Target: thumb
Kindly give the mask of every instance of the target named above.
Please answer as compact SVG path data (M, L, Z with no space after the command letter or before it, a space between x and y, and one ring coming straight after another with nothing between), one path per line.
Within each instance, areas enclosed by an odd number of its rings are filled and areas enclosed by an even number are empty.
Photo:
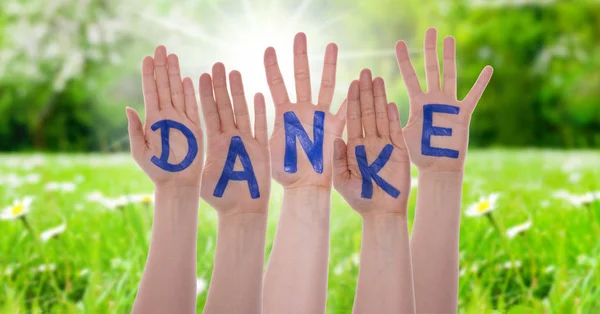
M145 146L145 139L142 122L137 112L132 108L126 106L126 114L128 121L128 130L130 142L130 148L132 156L137 160L143 153Z
M345 142L341 138L337 138L334 140L333 173L333 183L337 190L346 180L350 179L350 173L348 168L347 153L347 148Z

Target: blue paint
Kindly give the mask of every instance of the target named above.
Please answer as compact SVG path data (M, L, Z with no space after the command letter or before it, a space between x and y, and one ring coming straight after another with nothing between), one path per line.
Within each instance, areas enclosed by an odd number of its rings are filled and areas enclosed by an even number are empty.
M299 140L302 147L310 161L315 172L323 174L323 146L325 113L322 111L315 111L313 122L313 132L314 144L310 139L294 112L290 111L284 113L285 139L286 145L284 159L284 171L290 173L296 173L297 169L297 160L296 137Z
M388 194L394 198L396 198L400 195L400 191L398 190L382 178L377 174L385 165L390 158L394 148L391 144L387 144L376 159L371 165L368 164L366 152L364 145L359 145L355 147L355 153L362 178L362 188L361 197L367 199L371 199L373 194L373 187L372 180Z
M248 187L252 198L255 199L260 197L259 189L256 177L254 173L251 161L240 136L233 136L231 139L228 153L223 171L213 193L213 196L221 198L230 180L239 181L247 181ZM235 160L239 157L244 170L240 171L234 171Z
M422 140L422 154L428 156L444 157L453 158L458 158L459 154L459 151L445 148L431 147L431 136L452 136L452 129L450 128L437 127L433 126L433 114L434 112L457 115L460 111L460 107L441 104L426 104L423 108L424 115L423 119Z
M160 120L151 126L152 131L161 130L162 148L160 159L154 156L150 160L161 169L171 172L178 172L183 170L190 166L194 160L198 152L197 140L191 130L181 123L171 120ZM188 151L186 157L178 164L172 164L168 162L169 155L170 151L169 138L170 129L175 129L180 131L186 138L188 142Z

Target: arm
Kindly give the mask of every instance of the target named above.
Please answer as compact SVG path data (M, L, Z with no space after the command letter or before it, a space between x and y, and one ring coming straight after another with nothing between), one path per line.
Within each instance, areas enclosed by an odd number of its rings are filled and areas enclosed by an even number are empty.
M264 293L265 297L265 313L289 313L293 308L293 313L322 313L325 309L327 289L329 246L330 208L330 189L316 187L289 189L285 190L279 221L265 279Z
M354 313L414 313L415 311L410 248L409 243L408 228L406 216L396 214L363 216L363 235L360 256L361 260L354 309Z
M444 313L451 313L456 311L457 306L458 286L459 236L462 180L463 172L446 172L434 173L424 172L419 174L417 203L412 237L410 241L413 260L415 281L415 291L417 296L422 296L420 307L421 312L440 311Z
M267 79L275 106L275 128L271 138L271 158L273 162L273 178L284 187L284 196L279 223L265 276L264 293L264 312L268 314L293 313L324 313L326 308L327 278L329 247L329 226L333 144L333 140L341 135L345 124L345 110L343 105L335 115L329 112L334 93L336 69L337 51L335 44L329 44L326 51L322 82L316 106L312 100L306 38L304 34L298 33L294 41L294 67L296 82L297 103L291 104L278 64L275 50L271 48L266 49L264 61Z
M154 183L156 201L149 254L133 308L132 313L195 313L196 305L196 245L200 176L203 166L203 138L193 84L189 78L181 80L177 55L167 55L165 47L161 46L156 49L154 58L146 57L143 62L142 74L146 119L144 126L136 110L127 107L128 128L130 137L131 153L136 162ZM178 129L180 133L169 129ZM163 157L163 150L167 153Z
M267 214L249 213L240 215L224 216L219 216L217 243L212 278L204 313L262 313L262 282L264 262L264 252Z
M456 82L455 40L451 37L445 37L444 42L443 87L440 82L440 74L437 53L437 31L432 28L427 31L424 44L427 92L422 91L414 69L410 61L406 43L399 41L396 46L397 59L410 99L410 113L409 120L404 132L411 159L419 171L419 181L416 214L411 243L413 258L417 313L456 313L458 304L458 275L459 229L462 183L465 158L467 153L469 124L472 114L492 75L492 70L490 66L485 67L474 86L464 100L457 101Z
M166 188L157 188L155 192L156 205L152 230L152 235L148 257L132 313L194 313L196 304L196 247L199 188Z
M241 75L238 71L232 71L229 76L232 100L229 96L224 64L217 63L213 66L212 77L208 74L203 74L200 79L200 89L202 108L206 123L207 143L207 159L202 178L201 196L218 212L218 232L214 266L206 303L203 313L232 313L257 314L262 313L262 285L264 262L265 239L270 189L270 163L264 99L260 93L254 97L255 127L254 136L251 128Z
M336 139L334 158L334 186L356 212L361 215L363 222L363 232L360 259L360 268L353 313L415 313L415 307L411 261L407 221L407 205L410 192L410 162L399 119L398 109L394 103L387 103L384 82L381 78L372 79L371 71L365 69L361 72L360 80L351 83L348 93L348 145L341 139Z

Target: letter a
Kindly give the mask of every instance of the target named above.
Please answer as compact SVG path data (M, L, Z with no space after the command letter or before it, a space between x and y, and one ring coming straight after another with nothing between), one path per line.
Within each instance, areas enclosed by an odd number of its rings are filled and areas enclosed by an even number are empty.
M228 153L223 171L213 193L213 196L221 198L230 180L239 181L247 181L248 187L252 198L255 199L260 197L259 189L256 177L254 173L251 161L240 136L232 136ZM244 170L240 171L234 171L235 160L239 157Z

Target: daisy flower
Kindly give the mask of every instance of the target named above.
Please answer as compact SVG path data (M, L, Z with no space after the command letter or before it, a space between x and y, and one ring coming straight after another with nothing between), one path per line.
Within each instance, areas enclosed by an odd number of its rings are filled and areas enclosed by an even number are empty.
M74 191L76 187L75 183L69 182L50 182L46 184L45 189L47 191L57 191L68 192L72 192Z
M40 236L42 242L46 242L52 238L57 236L62 233L66 230L66 224L62 224L54 228L49 229L41 233Z
M19 200L15 200L13 204L7 207L1 211L0 216L0 220L13 220L21 217L27 214L30 210L30 205L34 198L29 196Z
M506 231L506 234L509 239L511 239L520 234L524 232L530 228L532 224L532 220L529 220L524 223L515 226L510 228Z
M197 296L204 292L207 286L207 285L206 281L202 278L200 278L198 277L196 281L196 294Z
M41 272L54 271L56 268L55 264L42 264L35 268L34 267L34 271L39 272Z
M466 212L466 216L474 217L479 216L490 213L492 211L496 208L496 204L499 194L497 193L493 193L485 197L481 197L479 201L469 206Z

